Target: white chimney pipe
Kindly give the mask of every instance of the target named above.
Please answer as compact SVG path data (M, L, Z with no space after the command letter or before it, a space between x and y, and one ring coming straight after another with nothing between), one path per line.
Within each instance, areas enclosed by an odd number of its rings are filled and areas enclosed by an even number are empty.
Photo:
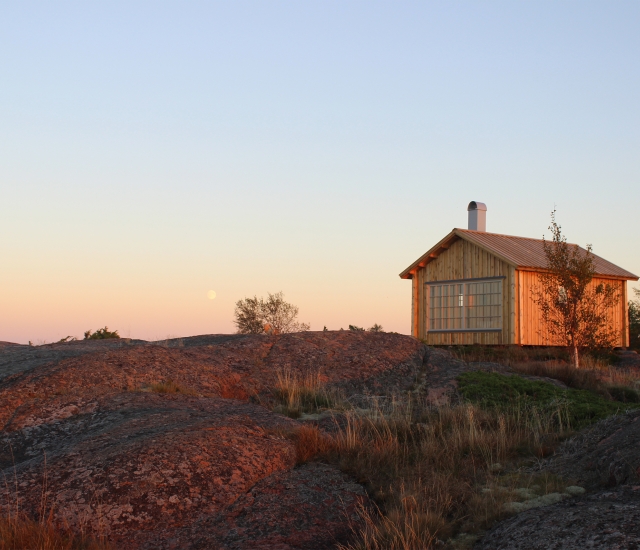
M468 229L474 231L486 232L486 214L487 208L485 204L477 201L471 201L468 206Z

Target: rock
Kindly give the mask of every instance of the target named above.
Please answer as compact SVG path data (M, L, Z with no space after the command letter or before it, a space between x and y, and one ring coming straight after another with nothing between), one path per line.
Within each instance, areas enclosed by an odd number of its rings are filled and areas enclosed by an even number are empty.
M541 549L558 550L582 550L586 548L613 550L640 548L640 486L621 486L612 491L603 491L574 499L567 499L562 502L541 508L527 510L495 526L474 546L474 550L537 550Z
M219 549L253 548L332 549L338 542L348 541L351 535L350 522L354 525L360 524L357 508L367 499L363 488L333 468L323 464L307 464L293 470L272 475L255 485L252 490L241 497L218 518L196 523L191 529L197 533L205 533L197 538L192 547L196 549L210 549L215 543Z
M542 496L530 498L533 496L528 491L524 494L519 495L528 499L522 502L508 502L504 505L504 509L509 512L517 513L534 508L545 506L559 502L570 495L558 493L550 493Z
M219 398L209 399L184 396L128 393L101 398L96 412L83 414L5 434L2 439L2 449L12 448L16 463L14 468L7 453L3 453L2 470L17 478L19 487L17 494L21 509L37 513L45 489L47 502L55 512L58 521L75 529L85 529L105 535L119 547L136 548L159 548L157 541L150 545L148 540L154 533L168 539L181 527L197 518L219 514L260 481L277 472L289 471L295 464L295 450L291 442L278 435L276 431L293 427L293 421L272 414L257 405ZM14 486L0 487L0 502L12 504L16 499Z
M557 493L519 503L508 503L507 509L520 515L497 524L474 548L478 550L498 549L536 549L541 548L575 550L586 548L619 549L640 548L640 434L640 410L602 420L563 443L557 450L554 456L542 463L538 469L552 472L566 479L572 479L585 486L572 485L566 488L564 495ZM554 503L543 501L553 495ZM585 487L592 492L585 495ZM604 486L612 489L603 491Z
M542 464L540 468L554 473L566 479L572 479L588 489L593 490L604 487L612 487L622 484L640 484L640 410L634 410L627 413L602 420L563 443L557 450L555 455Z
M571 496L578 496L583 494L587 491L582 487L578 486L567 486L564 492Z
M0 350L0 377L9 372L0 385L0 425L6 430L13 430L42 422L55 421L66 406L75 405L80 412L99 395L144 389L156 383L169 379L181 387L202 396L214 396L247 400L251 397L268 400L275 385L278 372L287 369L299 376L317 372L326 385L342 388L348 393L404 392L411 387L421 367L426 347L413 338L392 334L343 331L291 334L274 337L259 335L237 335L185 338L178 347L153 345L132 341L125 345L118 340L103 340L90 344L83 341L48 346L47 350L25 346L20 355ZM84 355L68 357L69 348L76 354L84 350Z
M422 369L426 347L413 338L391 334L343 332L304 333L272 337L260 335L214 335L165 341L162 345L132 340L79 341L43 346L0 346L0 467L5 479L16 480L0 487L0 506L4 511L19 502L20 508L37 515L44 505L59 524L105 537L118 548L137 549L190 548L234 548L323 549L348 540L352 526L357 526L356 508L368 502L362 487L349 480L333 466L313 464L297 467L294 445L283 434L302 425L256 404L271 399L278 372L317 373L325 384L361 396L409 391ZM153 385L171 380L182 393L159 394L150 391Z

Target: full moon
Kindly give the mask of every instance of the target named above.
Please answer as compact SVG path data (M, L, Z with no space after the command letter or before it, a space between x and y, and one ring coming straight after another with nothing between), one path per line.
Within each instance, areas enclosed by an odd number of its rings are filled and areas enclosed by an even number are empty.
M207 294L208 298L212 300L216 298L216 292L212 290L209 290Z

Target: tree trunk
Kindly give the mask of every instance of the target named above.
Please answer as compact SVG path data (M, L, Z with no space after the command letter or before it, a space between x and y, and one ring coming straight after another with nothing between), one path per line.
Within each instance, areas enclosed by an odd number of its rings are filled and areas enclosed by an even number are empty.
M575 342L573 345L573 364L576 369L580 368L579 362L579 358L578 347Z

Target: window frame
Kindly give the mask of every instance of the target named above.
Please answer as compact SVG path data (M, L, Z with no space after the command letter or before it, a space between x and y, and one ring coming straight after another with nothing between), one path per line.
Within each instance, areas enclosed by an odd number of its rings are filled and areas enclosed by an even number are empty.
M436 281L424 282L424 302L425 320L426 332L440 333L461 332L502 332L504 325L504 314L503 310L504 302L504 284L505 276L498 276L496 277L488 277L464 279ZM457 328L436 329L431 328L430 304L431 286L437 286L459 284L463 285L463 313L461 317L463 326L467 324L467 304L466 299L467 295L467 284L472 283L481 283L484 282L501 282L499 297L500 295L500 327L488 328Z

